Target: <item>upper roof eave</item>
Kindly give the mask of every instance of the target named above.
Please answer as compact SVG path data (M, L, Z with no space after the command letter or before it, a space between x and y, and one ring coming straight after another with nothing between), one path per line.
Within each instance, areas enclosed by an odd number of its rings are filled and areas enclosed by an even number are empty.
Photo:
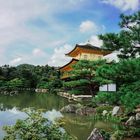
M74 52L74 50L76 50L77 47L82 48L82 49L97 50L97 51L108 51L109 52L108 50L105 50L105 49L100 48L96 46L94 46L90 44L80 45L79 44L76 44L76 45L73 50L70 51L70 52L65 54L67 56L70 56L71 53ZM110 52L110 53L112 53Z

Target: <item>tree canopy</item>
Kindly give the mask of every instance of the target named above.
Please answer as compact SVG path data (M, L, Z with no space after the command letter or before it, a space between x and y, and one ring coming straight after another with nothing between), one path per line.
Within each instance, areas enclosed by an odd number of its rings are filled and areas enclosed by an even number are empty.
M54 85L56 88L61 86L61 82L59 78L59 73L57 69L53 67L47 66L49 65L43 66L36 66L28 64L22 64L16 67L14 67L7 65L1 66L0 69L0 88L3 89L8 89L25 88L49 88L47 89L53 88Z
M138 12L131 15L126 15L122 14L121 16L121 20L119 24L121 28L120 32L118 33L108 33L104 35L100 35L99 37L103 40L103 46L101 47L108 49L112 51L118 51L119 53L118 57L120 58L119 62L116 63L106 64L103 65L96 70L95 77L95 81L97 81L101 85L111 83L116 83L117 87L117 91L115 94L111 94L106 92L99 92L97 96L92 100L99 102L113 104L120 104L124 106L125 106L126 111L130 112L134 110L136 106L140 104L140 85L139 87L140 81L140 11L138 11Z
M76 64L73 65L73 69L70 73L71 77L71 80L66 82L64 82L64 86L74 90L71 90L71 92L75 93L79 94L77 93L82 93L86 87L86 91L88 88L89 93L92 95L94 95L98 89L98 83L94 81L96 80L94 78L96 69L101 66L101 65L105 63L105 60L91 61L86 60L82 60L78 61Z
M47 118L43 117L43 113L39 110L28 109L24 109L25 113L28 115L26 119L24 120L17 120L16 124L12 126L4 126L3 129L5 130L6 134L4 138L4 140L75 140L77 139L73 137L68 134L60 125L61 124L56 123L56 122L54 123L48 120Z
M125 59L130 58L136 58L137 55L140 55L140 11L138 11L138 12L131 15L127 15L121 14L120 16L121 20L119 24L119 25L121 29L119 33L108 33L104 35L99 35L99 37L102 41L103 39L103 45L102 47L109 50L114 51L118 51L121 53L117 55L119 56L117 57Z

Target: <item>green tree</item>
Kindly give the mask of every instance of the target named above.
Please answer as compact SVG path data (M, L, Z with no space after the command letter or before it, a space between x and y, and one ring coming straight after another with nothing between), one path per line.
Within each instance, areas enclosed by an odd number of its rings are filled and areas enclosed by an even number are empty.
M137 58L133 59L123 60L118 63L111 64L107 64L103 65L97 69L96 73L95 80L101 84L101 85L104 84L112 83L112 82L117 84L118 88L123 85L128 85L135 82L139 81L140 77L140 58ZM137 84L136 86L138 86Z
M8 65L3 65L5 66L0 67L0 88L4 88L5 90L11 88L15 88L19 87L24 88L37 88L35 87L42 88L52 88L52 89L56 88L60 88L62 85L61 80L60 82L59 71L58 72L57 68L48 66L49 65L41 66L36 66L28 64L22 64L16 67L12 67ZM22 84L18 84L21 83L22 81Z
M21 79L25 79L23 80L24 82L24 86L28 88L35 88L37 84L37 76L34 71L35 67L35 66L27 64L24 64L17 66L17 70L19 75L18 77Z
M71 77L71 81L64 82L64 87L73 88L72 92L75 93L82 93L82 90L85 88L89 90L87 91L89 91L91 95L95 95L98 90L98 84L95 80L94 78L95 76L95 72L101 65L105 64L105 60L90 61L86 60L81 60L79 61L75 64L73 65L73 69L70 73Z
M14 89L23 87L23 81L21 79L17 78L13 79L7 82L8 89L9 88Z
M23 120L17 120L16 124L12 126L4 126L4 128L3 128L6 132L6 137L5 135L4 140L72 140L76 139L68 135L64 129L60 128L60 125L55 123L55 124L51 122L46 118L44 118L42 113L40 111L28 110L26 108L26 114L28 115L27 119Z
M117 93L114 94L110 93L101 93L99 92L96 98L93 99L93 104L94 102L99 103L106 103L106 102L110 104L120 104L126 107L126 111L132 111L136 106L140 104L140 63L140 58L135 58L133 59L121 60L120 62L112 65L108 64L103 65L97 69L95 76L95 81L99 82L101 84L99 85L105 84L112 83L112 82L117 84Z
M134 58L139 54L140 56L140 11L138 11L138 12L128 16L123 14L120 16L121 20L119 24L121 29L122 30L118 33L108 33L104 35L99 35L100 39L103 40L103 48L113 51L120 51L120 55L119 53L118 57L121 58L125 59L130 58Z

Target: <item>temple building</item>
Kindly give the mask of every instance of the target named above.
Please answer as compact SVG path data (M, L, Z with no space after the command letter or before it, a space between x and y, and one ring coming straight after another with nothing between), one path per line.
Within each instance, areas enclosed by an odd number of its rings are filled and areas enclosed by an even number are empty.
M106 55L110 54L111 52L92 45L91 44L81 45L76 44L76 45L73 50L66 54L65 55L70 57L72 58L70 62L60 68L61 76L62 74L61 79L65 80L69 78L70 75L67 73L72 70L72 65L76 64L79 60L85 60L94 61L100 59L101 59Z

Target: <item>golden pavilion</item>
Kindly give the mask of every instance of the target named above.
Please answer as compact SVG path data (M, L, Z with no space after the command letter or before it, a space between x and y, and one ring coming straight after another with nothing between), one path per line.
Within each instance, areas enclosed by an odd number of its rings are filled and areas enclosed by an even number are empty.
M72 50L68 53L64 55L71 57L72 58L70 62L60 68L61 76L62 74L61 79L65 80L65 79L69 78L70 75L67 73L72 70L72 65L73 65L79 61L80 60L85 60L94 61L100 59L101 59L106 55L110 54L111 52L98 47L94 46L90 44L82 45L76 44L76 45L73 50Z

